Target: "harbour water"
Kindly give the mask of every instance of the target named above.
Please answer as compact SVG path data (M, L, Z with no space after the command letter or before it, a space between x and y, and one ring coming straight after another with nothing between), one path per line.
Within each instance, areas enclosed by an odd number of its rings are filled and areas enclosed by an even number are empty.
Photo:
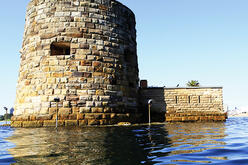
M57 130L53 128L19 128L15 129L8 127L0 127L0 164L61 164L118 165L136 165L140 164L151 165L155 164L159 165L170 164L180 165L191 164L233 164L235 165L248 164L248 118L229 118L226 122L214 123L168 123L149 126L112 127L98 128L100 127L85 128L60 128Z

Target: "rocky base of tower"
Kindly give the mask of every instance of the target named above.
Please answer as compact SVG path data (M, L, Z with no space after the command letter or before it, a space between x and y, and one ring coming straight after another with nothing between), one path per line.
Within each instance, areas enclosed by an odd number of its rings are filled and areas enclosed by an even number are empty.
M78 127L97 125L113 125L117 124L121 122L126 122L135 123L139 122L142 115L140 114L131 114L127 113L125 114L105 113L84 113L86 114L82 114L63 116L59 116L58 119L58 126L62 127L65 126L80 126ZM35 128L36 127L55 127L56 125L56 115L46 115L44 116L16 116L12 117L11 127Z
M227 113L213 112L188 112L186 113L166 113L166 117L165 117L167 122L198 122L215 121L226 121L227 117Z

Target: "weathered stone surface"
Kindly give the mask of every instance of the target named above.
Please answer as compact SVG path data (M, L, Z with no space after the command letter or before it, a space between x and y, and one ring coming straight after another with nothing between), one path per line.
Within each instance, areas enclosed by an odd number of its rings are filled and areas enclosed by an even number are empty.
M11 123L11 127L18 127L16 128L21 127L22 127L22 122L24 121L12 121Z
M34 117L36 116L31 116L35 119L33 120L51 120L52 119L52 115L48 115L50 114L46 115L41 115ZM32 121L32 120L31 119L31 121Z
M77 120L77 116L79 116L75 113L76 114L70 114L68 119L71 120Z
M56 125L56 121L54 120L46 120L43 122L43 126L46 127L55 127Z
M58 112L59 115L68 115L72 113L72 109L70 108L60 108Z
M99 120L91 119L93 120L88 120L88 125L100 125L100 121Z
M58 108L58 116L59 120L66 120L65 125L72 125L70 120L86 120L83 125L88 124L88 119L98 121L90 121L89 124L107 124L110 118L106 116L102 119L104 113L113 112L112 106L116 109L115 114L119 108L121 112L128 112L135 113L137 109L138 77L138 67L136 49L136 40L135 17L132 11L120 3L114 0L110 0L109 5L104 1L100 0L84 1L86 0L74 0L72 3L65 0L56 1L30 0L27 10L26 17L26 24L24 32L21 63L18 81L14 116L12 121L28 121L24 123L17 123L13 122L13 125L26 127L55 126L53 121L56 117L56 111ZM61 98L57 106L54 100L56 97ZM44 121L43 125L38 121ZM120 114L119 118L124 118Z
M85 118L85 114L77 114L77 120L83 120Z
M132 124L129 122L119 122L118 125L121 126L130 126Z
M65 120L65 126L78 126L78 121L76 120Z
M98 107L94 107L91 109L92 113L102 113L103 112L103 108Z
M176 121L185 121L183 122L192 121L226 121L227 115L223 110L223 93L221 87L201 87L199 88L142 88L141 93L143 101L143 105L146 105L146 110L148 106L146 102L147 102L148 98L154 100L151 109L152 112L161 113L161 114L165 113L165 120L169 122Z
M94 114L87 113L89 114L85 114L85 119L95 119L95 118Z
M88 124L87 120L79 120L79 126L87 126Z
M31 128L42 127L43 125L43 121L23 121L22 126L22 127Z

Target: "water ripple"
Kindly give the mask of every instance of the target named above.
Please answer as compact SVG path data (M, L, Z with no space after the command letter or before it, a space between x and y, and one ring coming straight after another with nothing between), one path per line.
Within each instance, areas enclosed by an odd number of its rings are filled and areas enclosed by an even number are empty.
M13 158L8 151L8 149L15 147L15 145L3 139L9 138L8 137L12 136L14 130L12 128L8 127L2 127L1 125L6 123L4 122L0 122L0 165L3 164L10 164L15 162Z
M127 127L87 128L60 128L56 130L52 128L20 129L12 129L8 127L0 127L0 164L10 164L16 162L15 164L72 164L127 165L132 165L141 164L150 165L154 164L158 165L173 164L179 165L192 164L224 164L226 165L247 164L248 146L248 118L230 118L224 123L167 123L159 125Z

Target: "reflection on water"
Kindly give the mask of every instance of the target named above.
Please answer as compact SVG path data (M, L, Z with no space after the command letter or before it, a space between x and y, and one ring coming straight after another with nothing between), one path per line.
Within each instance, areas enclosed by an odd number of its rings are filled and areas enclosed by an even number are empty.
M223 123L183 123L179 123L177 124L171 124L167 126L173 145L171 146L176 147L180 146L180 148L184 150L177 152L172 152L176 154L180 153L192 153L202 151L206 149L222 148L226 143L221 139L224 139L226 135L225 134L225 124ZM194 148L194 150L190 150L190 148Z
M225 128L225 123L173 123L166 125L166 127L170 136L168 137L171 139L172 145L170 148L166 148L161 151L166 152L164 151L170 152L169 156L173 159L172 162L183 162L206 163L211 163L214 161L211 159L222 160L226 160L228 157L214 157L213 154L211 158L208 154L208 151L215 149L219 150L224 148L226 144L223 140L227 135L225 133L226 129ZM197 154L196 158L193 157ZM201 155L201 157L198 156Z
M15 164L91 164L112 165L161 164L243 164L247 164L247 158L248 151L247 146L248 138L248 130L246 130L248 123L247 119L238 120L236 119L230 119L225 123L168 123L161 125L129 127L83 128L59 128L57 131L53 128L17 129L15 129L13 136L9 137L8 141L16 145L15 147L9 150L17 163Z
M96 164L110 164L124 160L121 158L126 158L126 163L134 164L138 164L141 159L145 159L145 155L137 143L135 143L135 138L132 132L125 128L85 128L81 129L77 128L61 128L57 131L52 128L49 129L45 128L40 128L36 129L16 129L14 136L8 139L17 146L9 151L13 154L15 158L18 163L28 163L30 164L39 162L41 164L47 163L60 164L77 164L81 163Z
M5 140L4 139L12 135L14 130L9 127L1 127L1 125L6 124L6 122L4 121L0 121L0 160L0 164L8 164L13 163L15 162L12 156L11 156L7 150L14 147L15 146L11 143Z
M199 157L199 155L209 150L216 149L222 149L227 144L222 140L226 137L225 132L225 123L168 123L163 126L151 127L151 129L144 129L135 135L140 139L139 143L147 152L149 162L166 164L170 164L201 163L211 163L215 160L226 160L226 157L214 157L214 155L211 157L207 154ZM144 141L145 138L148 141ZM193 156L196 155L196 158Z
M24 129L16 129L15 134L11 137L7 139L18 146L10 150L18 163L27 163L31 164L39 162L41 164L47 163L60 164L76 164L80 163L97 164L138 164L142 161L146 161L146 153L136 140L135 131L133 133L132 129L124 127L121 128L115 127L109 128L85 128L81 129L77 128L61 128L57 131L52 128ZM142 140L146 140L145 136Z

